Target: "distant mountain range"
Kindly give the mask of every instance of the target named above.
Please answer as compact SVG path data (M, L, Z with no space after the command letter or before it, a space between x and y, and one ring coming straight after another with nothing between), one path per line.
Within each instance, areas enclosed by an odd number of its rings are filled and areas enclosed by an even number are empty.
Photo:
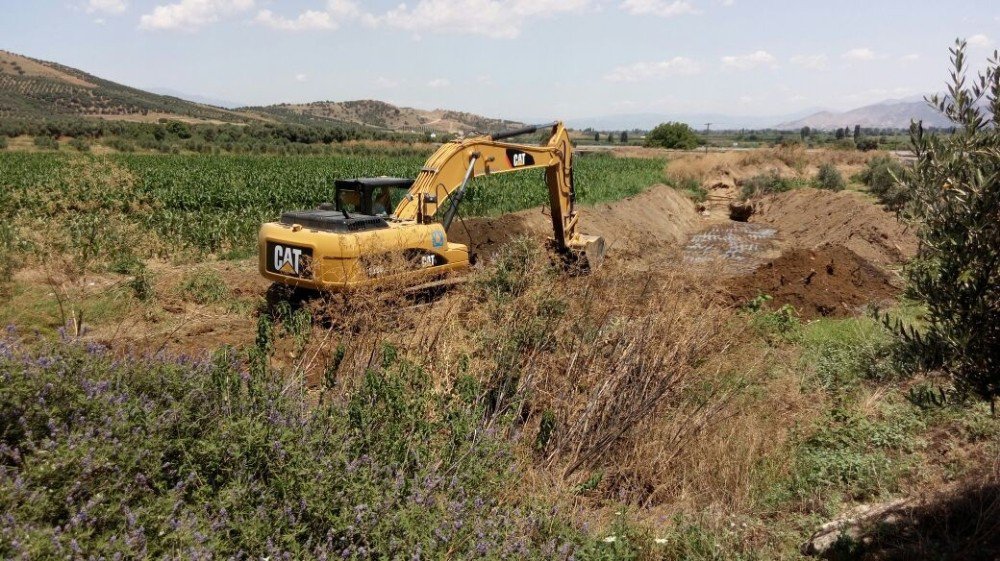
M773 127L782 130L797 130L807 126L813 129L830 130L844 127L851 128L857 125L867 128L909 128L911 120L922 121L925 127L949 127L953 125L949 120L927 104L923 99L909 99L905 100L889 100L843 112L822 111L811 114L802 118L781 122Z
M569 121L570 126L580 129L590 128L603 131L628 130L636 129L647 130L663 122L673 121L685 123L698 130L704 130L709 122L713 130L758 129L798 130L805 126L820 130L832 130L845 127L852 128L857 125L867 128L884 128L907 129L912 119L922 121L926 127L949 127L953 124L924 101L922 95L901 100L889 100L842 112L813 108L781 116L743 116L713 113L695 114L676 114L642 113L605 116L601 117L573 119Z
M671 121L685 123L697 130L703 130L709 122L713 130L756 129L773 128L775 123L799 119L819 111L817 107L782 115L758 116L748 116L714 113L691 113L685 114L651 113L640 113L579 118L567 120L567 126L578 129L585 129L589 128L602 131L639 130L648 130L662 123Z

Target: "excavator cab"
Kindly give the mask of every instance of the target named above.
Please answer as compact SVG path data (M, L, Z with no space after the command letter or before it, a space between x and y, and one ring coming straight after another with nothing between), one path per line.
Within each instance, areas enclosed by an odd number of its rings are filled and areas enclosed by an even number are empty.
M340 180L335 180L335 189L334 206L337 211L376 216L389 214L405 193L394 196L393 189L409 191L415 179L388 177L377 177L375 178L359 178Z

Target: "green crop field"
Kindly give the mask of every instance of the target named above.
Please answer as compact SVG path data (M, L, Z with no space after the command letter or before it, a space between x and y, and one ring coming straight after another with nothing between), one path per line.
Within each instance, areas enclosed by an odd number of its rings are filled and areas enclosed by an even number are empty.
M19 238L17 230L30 226L39 231L58 229L65 245L98 254L126 249L140 257L168 256L177 251L247 254L253 251L257 229L262 222L275 219L282 211L310 207L332 199L334 179L363 176L415 176L425 158L417 155L339 155L315 157L200 155L147 155L125 154L102 156L44 153L1 153L0 158L0 213L9 232L4 238L17 249L39 241ZM618 199L638 193L654 183L663 182L664 161L652 159L622 159L600 155L577 158L575 172L579 201L584 204ZM487 177L475 181L460 210L463 216L493 215L546 204L547 193L541 170Z

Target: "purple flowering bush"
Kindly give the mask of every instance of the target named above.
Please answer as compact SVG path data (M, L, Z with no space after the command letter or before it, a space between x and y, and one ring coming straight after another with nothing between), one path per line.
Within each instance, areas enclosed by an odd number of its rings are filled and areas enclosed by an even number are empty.
M470 381L451 393L434 389L426 373L386 352L381 367L369 370L345 402L307 407L302 390L265 368L246 368L241 355L226 347L205 360L153 358L117 359L96 346L67 342L25 346L10 334L0 340L0 557L18 559L108 559L163 558L187 559L474 558L570 557L587 552L573 544L575 534L538 507L521 506L508 498L519 483L509 444L486 427Z

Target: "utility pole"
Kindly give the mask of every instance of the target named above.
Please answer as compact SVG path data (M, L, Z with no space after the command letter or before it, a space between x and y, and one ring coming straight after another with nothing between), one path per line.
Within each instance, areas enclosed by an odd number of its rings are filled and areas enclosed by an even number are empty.
M706 126L705 133L705 138L706 142L705 147L705 151L707 154L708 150L708 137L710 132L710 128L713 123L704 123L705 128Z

